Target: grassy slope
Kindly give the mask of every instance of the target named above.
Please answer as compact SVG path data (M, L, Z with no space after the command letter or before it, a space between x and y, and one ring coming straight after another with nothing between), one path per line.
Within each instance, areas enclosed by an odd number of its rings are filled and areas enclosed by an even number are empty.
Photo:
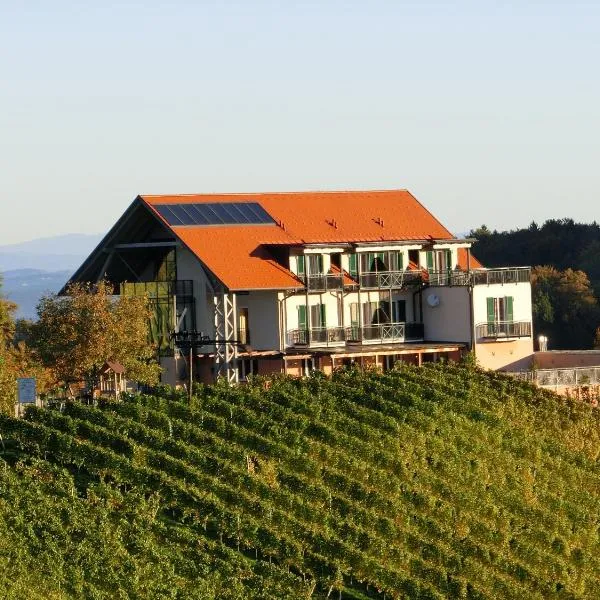
M343 371L330 380L319 377L234 388L218 386L204 390L189 406L180 396L140 397L98 408L69 405L64 412L31 410L25 422L4 418L0 423L10 466L0 467L0 562L8 566L0 578L0 594L12 598L49 597L298 598L323 596L352 598L596 598L600 571L599 515L600 511L600 432L598 410L564 400L498 374L486 374L461 367L436 365L420 368L407 367L384 375Z

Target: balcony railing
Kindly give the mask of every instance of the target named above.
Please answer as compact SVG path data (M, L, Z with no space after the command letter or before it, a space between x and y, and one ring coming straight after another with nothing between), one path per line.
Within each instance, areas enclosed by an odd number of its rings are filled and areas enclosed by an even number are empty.
M499 284L522 283L530 281L531 271L530 267L520 267L516 268L478 269L469 271L458 270L428 271L424 276L424 280L431 286L458 286Z
M570 387L592 385L600 385L600 367L578 367L574 368L548 369L541 369L532 371L514 372L509 372L508 374L518 379L533 382L542 387L557 387L566 386Z
M288 346L305 345L317 344L318 345L339 345L339 343L345 341L344 329L341 327L317 327L309 329L296 329L288 331Z
M475 269L471 271L473 285L506 284L530 282L531 276L531 267L519 267L516 268Z
M362 327L354 326L346 328L346 341L349 343L359 343L376 341L381 342L391 341L398 342L423 340L424 336L424 327L422 323L391 323L367 325Z
M477 339L490 339L509 338L530 337L532 329L531 321L498 321L482 323L476 325L476 335Z
M380 271L378 272L365 272L360 274L359 280L361 288L401 288L413 285L419 285L422 281L422 275L421 271Z
M338 345L344 342L350 343L377 342L399 342L424 340L424 327L422 323L390 323L361 326L353 326L345 328L339 327L320 327L308 329L296 329L288 331L287 338L288 346L331 345Z
M429 270L424 276L425 282L432 286L469 286L472 280L471 273L459 270L447 270L437 271Z
M304 279L307 287L309 291L317 291L340 290L344 288L344 279L342 274L338 273L328 274L307 275Z

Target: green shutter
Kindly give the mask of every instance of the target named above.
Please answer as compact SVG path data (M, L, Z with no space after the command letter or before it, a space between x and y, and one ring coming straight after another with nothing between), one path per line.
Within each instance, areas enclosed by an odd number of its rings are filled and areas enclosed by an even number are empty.
M506 320L512 322L513 320L513 297L505 297Z
M402 252L398 252L396 253L397 257L397 263L396 267L398 271L402 271L404 269L403 262L403 254Z
M321 327L326 327L326 306L325 304L321 304L320 306L321 318Z
M452 254L450 249L448 249L444 252L446 252L446 260L447 270L450 271L453 269L452 260Z
M427 251L426 254L426 260L427 270L429 271L433 271L434 269L434 255L433 251Z
M488 323L492 323L495 322L495 304L494 300L496 300L492 297L488 297L487 300L487 317Z
M298 275L302 276L305 275L305 259L304 255L301 255L297 256L297 269Z
M317 261L318 267L318 272L319 274L323 274L324 272L324 262L323 255L318 255Z
M298 329L306 329L307 327L307 308L305 305L301 305L299 306L298 307Z
M349 271L352 276L356 276L358 271L357 266L357 255L355 254L350 254L349 257Z

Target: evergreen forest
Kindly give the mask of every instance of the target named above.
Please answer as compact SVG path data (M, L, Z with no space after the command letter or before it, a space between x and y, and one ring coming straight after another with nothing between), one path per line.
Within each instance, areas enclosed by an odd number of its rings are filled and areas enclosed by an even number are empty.
M324 598L339 599L560 599L597 598L600 572L600 466L600 413L589 405L565 399L499 373L484 372L469 364L435 364L419 368L404 365L385 373L342 369L328 379L317 373L306 379L255 379L249 385L196 387L191 403L182 392L162 387L155 394L130 396L119 402L101 401L95 406L70 401L45 409L30 407L23 419L0 417L0 596L9 599L117 598L280 599Z

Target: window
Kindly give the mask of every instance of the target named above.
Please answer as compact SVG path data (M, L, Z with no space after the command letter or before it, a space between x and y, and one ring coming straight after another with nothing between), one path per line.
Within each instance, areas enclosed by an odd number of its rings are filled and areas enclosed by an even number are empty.
M326 327L326 305L322 304L311 305L310 308L311 328Z
M296 259L297 261L297 275L301 277L305 275L305 256L303 255L298 255Z
M243 344L249 344L250 342L248 320L248 308L239 308L238 319L238 340Z
M323 261L323 256L315 254L308 255L308 259L309 275L314 275L323 274L323 268L324 270Z
M380 301L378 302L375 301L371 302L367 302L363 304L363 323L366 325L374 325L388 323L390 322L390 303L387 301Z
M488 323L509 322L513 321L513 305L514 301L513 297L487 297L487 317Z
M354 327L358 327L359 325L359 306L357 302L354 302L350 304L350 318L351 326Z
M392 302L392 321L395 323L402 323L406 322L406 300L396 300Z
M302 305L298 306L298 329L307 329L307 310L305 305Z
M391 271L403 271L403 253L399 251L393 251L389 253L389 267Z
M356 278L358 274L358 266L357 255L355 254L350 254L349 257L349 272L352 277Z
M375 253L369 252L361 254L361 267L363 272L377 272L388 271L387 262L387 257L385 252Z
M243 358L238 361L238 378L241 382L247 380L248 376L257 375L258 373L258 359Z
M448 249L429 251L426 252L426 265L428 271L435 271L444 272L442 271L452 270L451 250Z

